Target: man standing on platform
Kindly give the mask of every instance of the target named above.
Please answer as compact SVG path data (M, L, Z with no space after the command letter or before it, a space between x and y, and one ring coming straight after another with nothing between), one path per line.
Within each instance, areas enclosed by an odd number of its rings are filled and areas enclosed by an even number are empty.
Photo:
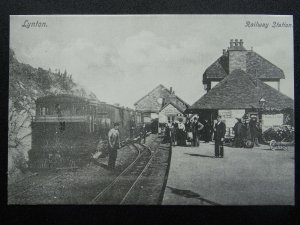
M119 127L119 123L115 122L113 128L111 128L108 134L109 150L108 168L108 169L113 170L115 167L115 165L117 157L117 151L120 147L120 140Z
M224 156L224 149L223 144L224 138L226 131L226 127L225 123L221 121L221 117L220 114L217 118L217 122L214 129L215 135L215 157L217 158L221 157L222 159Z

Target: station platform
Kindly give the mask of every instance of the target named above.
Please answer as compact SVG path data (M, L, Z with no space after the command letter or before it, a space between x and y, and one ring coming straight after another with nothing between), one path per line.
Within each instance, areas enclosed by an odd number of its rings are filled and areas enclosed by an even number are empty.
M172 148L172 155L167 184L165 190L162 204L165 205L294 205L294 147L290 147L287 151L278 150L272 152L269 147L264 145L251 149L224 147L224 158L214 158L214 142L209 143L201 143L199 147L182 147L176 146Z

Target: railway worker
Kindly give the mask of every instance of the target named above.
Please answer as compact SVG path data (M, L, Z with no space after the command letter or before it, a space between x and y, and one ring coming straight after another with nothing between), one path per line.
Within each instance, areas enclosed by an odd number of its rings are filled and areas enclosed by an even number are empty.
M223 144L224 138L226 131L226 127L225 123L221 121L221 117L220 114L217 118L217 123L216 123L214 128L215 134L214 133L215 141L215 157L217 158L221 157L222 159L224 156L224 149Z
M141 128L141 132L140 133L141 141L143 138L143 142L145 145L146 141L146 137L147 133L146 125L145 122Z
M115 167L115 165L117 157L117 151L120 147L120 138L119 127L119 123L117 122L115 122L113 128L111 128L108 134L109 150L108 168L108 169L113 170Z

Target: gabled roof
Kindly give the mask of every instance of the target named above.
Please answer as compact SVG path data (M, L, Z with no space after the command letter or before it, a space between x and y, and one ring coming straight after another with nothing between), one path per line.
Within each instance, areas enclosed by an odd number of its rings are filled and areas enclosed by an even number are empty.
M263 80L272 79L282 79L285 77L283 71L279 68L255 52L253 51L247 51L246 56L246 72L250 75L255 76L255 73L256 74L258 78ZM207 79L223 79L229 72L229 59L227 55L222 55L222 56L218 58L215 62L206 69L203 75L203 83L206 83Z
M185 109L183 109L179 106L176 104L172 102L170 102L166 104L161 108L160 112L169 105L171 105L175 107L179 112L183 113Z
M155 88L153 89L144 96L138 100L138 101L133 104L136 105L141 101L148 96L153 92L158 89L164 89L169 90L166 88L161 84L160 84Z
M205 81L208 77L208 79L217 78L221 79L225 77L228 73L228 57L222 56L221 56L211 65L206 69L203 75L203 81Z
M266 101L265 105L274 109L294 108L294 101L289 97L276 90L258 79L256 80L242 70L234 70L231 74L227 76L191 106L188 110L203 109L240 109L255 108L259 108L259 100L263 97Z
M158 91L160 96L165 99L166 103L165 101L166 104L170 102L171 101L179 107L180 107L181 111L184 111L188 106L189 108L189 104L184 101L173 93L169 92L171 91L165 87L161 84L152 90L147 94L140 99L133 105L137 106L135 107L142 111L147 111L156 112L160 110L161 108L161 104L158 103L155 99L150 97L152 94ZM176 104L176 101L182 102L184 106L179 106L181 105ZM156 94L153 95L157 95L157 92ZM151 98L146 98L149 97ZM175 98L176 100L173 99Z

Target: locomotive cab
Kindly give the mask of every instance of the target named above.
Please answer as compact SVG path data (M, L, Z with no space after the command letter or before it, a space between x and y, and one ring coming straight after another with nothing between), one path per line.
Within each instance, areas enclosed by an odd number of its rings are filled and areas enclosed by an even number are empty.
M70 95L64 95L48 96L37 99L36 104L36 115L33 119L32 124L32 148L29 153L29 158L30 166L35 167L58 167L62 164L66 165L70 164L74 165L77 161L88 157L90 151L95 148L96 143L95 126L95 120L96 106L88 99ZM67 160L70 162L59 162L63 160Z

